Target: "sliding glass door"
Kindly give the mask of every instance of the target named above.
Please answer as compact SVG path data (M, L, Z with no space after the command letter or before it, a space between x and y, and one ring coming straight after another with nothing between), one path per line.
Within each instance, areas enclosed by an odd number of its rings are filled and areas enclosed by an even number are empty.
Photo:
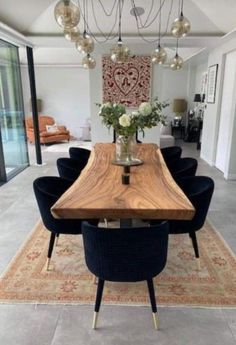
M0 183L5 182L17 174L29 165L24 116L23 101L19 59L18 48L4 41L0 41Z

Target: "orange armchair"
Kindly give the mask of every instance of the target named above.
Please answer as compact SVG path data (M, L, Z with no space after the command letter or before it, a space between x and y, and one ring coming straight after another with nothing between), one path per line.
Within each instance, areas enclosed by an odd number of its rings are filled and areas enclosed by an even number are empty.
M39 129L40 143L43 144L67 140L68 142L70 139L70 133L66 128L65 126L57 126L56 130L52 132L53 131L47 131L46 125L47 126L51 126L55 125L55 122L53 118L49 116L42 116L42 115L38 117L39 123ZM32 117L28 117L27 119L26 117L26 127L27 137L30 142L33 143L35 142L34 132L33 125L33 121Z

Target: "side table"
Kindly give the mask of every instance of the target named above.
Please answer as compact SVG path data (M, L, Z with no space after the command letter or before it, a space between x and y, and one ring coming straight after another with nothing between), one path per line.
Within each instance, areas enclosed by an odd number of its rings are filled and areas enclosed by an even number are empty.
M185 131L185 126L181 124L176 125L172 124L171 125L171 132L172 136L173 136L177 139L184 139ZM179 136L177 138L175 134L177 132L178 132L179 132Z

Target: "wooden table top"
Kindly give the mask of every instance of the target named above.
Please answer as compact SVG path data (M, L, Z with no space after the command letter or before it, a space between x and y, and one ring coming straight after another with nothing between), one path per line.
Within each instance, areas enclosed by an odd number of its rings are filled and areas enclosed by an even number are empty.
M122 185L121 176L123 172L123 167L114 165L111 163L114 158L115 148L114 144L97 143L92 151L88 163L82 172L80 176L74 183L61 197L52 208L52 214L57 218L71 218L88 219L97 218L124 219L128 218L139 219L192 219L195 211L193 206L173 179L164 161L158 146L154 144L138 144L138 158L142 159L145 164L131 168L130 185Z

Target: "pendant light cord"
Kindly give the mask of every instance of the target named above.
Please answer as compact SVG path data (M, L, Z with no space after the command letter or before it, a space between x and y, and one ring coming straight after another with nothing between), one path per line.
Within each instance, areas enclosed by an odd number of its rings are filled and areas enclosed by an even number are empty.
M159 16L159 35L158 44L160 47L161 35L161 14L162 0L160 0Z
M178 56L179 40L177 37L176 48L176 56Z
M83 20L84 24L83 22L84 26L84 30L83 34L85 37L86 33L86 17L85 2L87 0L83 0L83 14L84 12Z
M118 42L122 42L121 35L121 18L122 16L121 11L122 13L121 8L121 4L122 0L119 0L119 21L118 36L119 34L118 38Z

